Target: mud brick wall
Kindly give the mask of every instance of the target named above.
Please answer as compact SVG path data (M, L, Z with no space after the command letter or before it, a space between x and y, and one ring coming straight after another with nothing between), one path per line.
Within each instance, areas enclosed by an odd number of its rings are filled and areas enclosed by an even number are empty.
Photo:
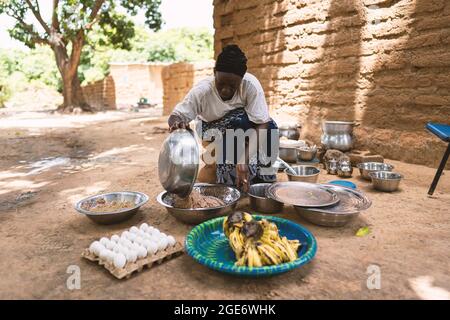
M115 87L113 77L109 76L105 78L82 87L83 94L87 103L93 108L98 111L106 110L111 109L116 109Z
M161 73L166 64L144 63L110 63L110 74L114 80L116 95L116 103L119 108L126 108L136 104L142 98L146 98L150 104L154 104L158 106L162 106L163 98L163 87Z
M163 115L169 115L172 111L176 104L183 100L186 95L195 83L213 74L214 61L203 61L205 62L187 63L177 63L166 66L162 72L163 90L164 94L163 101Z
M319 143L321 132L320 125L322 120L353 120L359 125L355 130L357 147L370 150L389 158L436 167L446 147L439 139L425 131L424 126L427 121L450 123L450 0L246 0L214 0L215 53L218 54L223 46L230 43L236 43L242 47L249 59L249 70L259 78L265 90L272 115L276 118L297 119L303 126L302 137Z

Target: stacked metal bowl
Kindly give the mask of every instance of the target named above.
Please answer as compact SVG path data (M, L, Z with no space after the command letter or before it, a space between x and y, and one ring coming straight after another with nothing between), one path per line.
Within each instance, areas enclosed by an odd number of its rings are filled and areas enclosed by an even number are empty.
M333 184L317 184L302 182L291 182L274 183L268 190L267 193L269 197L282 203L294 206L296 212L306 220L314 224L331 227L338 227L346 224L358 215L362 211L367 209L371 206L371 202L362 192L349 188Z

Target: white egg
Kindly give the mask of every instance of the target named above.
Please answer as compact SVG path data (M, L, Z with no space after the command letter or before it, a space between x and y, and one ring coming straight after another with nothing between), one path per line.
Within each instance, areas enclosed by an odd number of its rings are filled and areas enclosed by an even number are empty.
M149 227L147 223L142 223L139 228L143 231L146 231L148 228Z
M160 238L160 239L158 243L158 249L161 250L165 250L167 247L168 246L168 242L166 238L164 237Z
M129 250L126 255L127 262L135 262L137 260L137 256L135 252L130 250Z
M143 233L145 234L141 237L146 240L150 240L151 236L149 234L145 233Z
M116 254L113 261L115 267L118 268L123 268L125 265L127 261L126 256L121 253L117 254Z
M172 236L168 236L167 238L169 246L174 246L176 243L176 241L174 237Z
M108 250L112 250L116 244L115 242L111 241L109 241L106 245L106 247Z
M162 232L163 233L160 233L161 236L166 237L168 236L166 234Z
M124 231L123 233L122 231L121 238L128 238L128 236L130 232L128 231Z
M114 252L110 250L109 249L108 254L107 261L111 263L113 263L114 259L117 254L117 253Z
M130 228L130 233L136 233L134 234L138 233L139 229L135 226L134 226Z
M138 236L138 238L137 236L134 242L135 243L139 245L140 245L146 240L143 238Z
M120 251L121 244L120 246L120 244L116 244L113 248L112 251L116 253L119 253Z
M159 235L162 233L157 229L156 228L153 230L153 234L155 235Z
M100 245L100 242L99 241L96 241L92 242L89 248L89 251L94 254L99 254L97 253L98 251L98 247L99 249L98 245Z
M111 241L116 242L114 243L118 243L120 239L121 238L117 235L115 234L111 237Z
M130 240L126 239L121 239L119 242L119 244L125 247L126 247L130 246L132 242Z
M145 247L141 246L139 246L138 253L138 258L145 258L147 255L147 251Z
M146 234L147 233L141 230L138 230L140 231L136 234L141 237L145 237Z
M151 255L155 254L158 250L158 244L154 242L148 241L146 244L146 249L149 255Z
M122 247L119 253L121 253L125 255L126 256L130 250L126 247Z
M133 233L129 233L128 236L128 240L133 241L135 240L137 235Z
M107 243L111 242L110 241L108 238L104 237L102 237L99 242L104 246L106 247Z
M99 254L99 258L102 260L107 260L107 259L109 255L109 250L105 248L106 249L102 249Z

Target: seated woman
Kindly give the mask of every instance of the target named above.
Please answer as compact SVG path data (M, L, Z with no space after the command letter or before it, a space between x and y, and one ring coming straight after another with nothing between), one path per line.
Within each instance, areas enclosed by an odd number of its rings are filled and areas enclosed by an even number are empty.
M248 190L248 185L260 182L272 182L276 180L275 170L262 170L271 168L271 164L276 158L278 150L271 152L271 147L278 147L278 128L276 124L270 117L263 89L256 77L247 72L247 59L245 55L237 45L227 45L217 58L214 70L214 75L201 81L192 88L183 101L177 105L168 120L170 131L180 128L189 128L189 122L195 119L200 119L197 125L202 140L211 140L211 132L220 133L222 138L223 157L216 158L216 183L222 183L235 186L244 191ZM234 134L238 128L240 133L244 132L248 139L245 144L245 152L239 152L238 149L244 147L236 141L243 141L232 137L234 152L230 152L230 145L227 141L227 135Z

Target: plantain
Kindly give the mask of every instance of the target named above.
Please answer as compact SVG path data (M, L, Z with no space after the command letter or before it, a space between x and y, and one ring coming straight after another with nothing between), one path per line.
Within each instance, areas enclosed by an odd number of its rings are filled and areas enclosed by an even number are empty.
M269 265L276 265L282 263L282 258L273 248L266 244L260 243L257 247L258 250L260 254L268 263L265 264Z
M239 259L241 256L244 250L244 240L239 230L240 229L236 229L230 234L229 239L230 245L235 253L237 259Z
M288 252L289 253L289 257L290 261L292 261L296 260L298 256L297 257L297 252L293 250L293 249L288 241L289 240L285 237L282 237L281 240L281 242L284 246Z
M224 219L223 228L225 234L229 240L230 245L234 252L237 260L234 264L238 266L260 267L266 265L276 265L285 262L294 261L298 257L297 253L300 243L298 240L289 240L285 237L280 237L278 227L273 223L265 219L259 221L253 220L252 216L245 212L235 212Z

